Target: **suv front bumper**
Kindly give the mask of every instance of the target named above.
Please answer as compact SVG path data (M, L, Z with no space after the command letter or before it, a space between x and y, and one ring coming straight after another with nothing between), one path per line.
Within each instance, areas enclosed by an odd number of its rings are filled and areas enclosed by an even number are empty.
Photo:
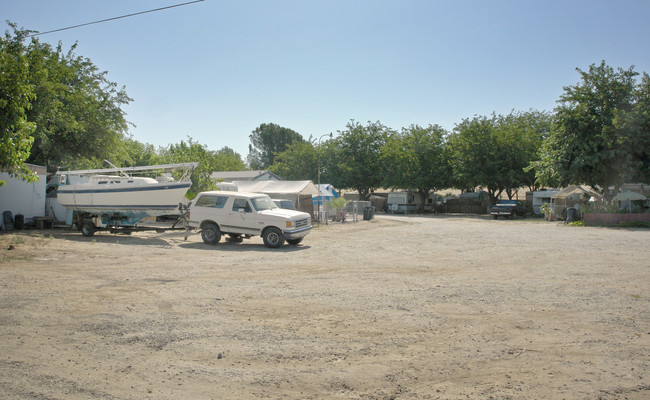
M302 238L306 236L310 231L312 228L311 224L310 226L304 227L298 229L292 230L284 230L282 234L286 237L285 238L290 240Z

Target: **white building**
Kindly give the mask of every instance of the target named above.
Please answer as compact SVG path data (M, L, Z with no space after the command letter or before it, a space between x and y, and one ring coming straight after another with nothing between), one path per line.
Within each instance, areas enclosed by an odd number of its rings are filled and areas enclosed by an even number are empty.
M12 176L6 172L0 172L0 180L7 182L0 188L0 213L7 211L11 212L13 217L19 214L23 216L26 223L34 221L34 217L45 216L46 192L46 167L28 164L27 167L36 173L39 179L33 183L28 182ZM4 222L4 218L2 218L2 229L5 229Z

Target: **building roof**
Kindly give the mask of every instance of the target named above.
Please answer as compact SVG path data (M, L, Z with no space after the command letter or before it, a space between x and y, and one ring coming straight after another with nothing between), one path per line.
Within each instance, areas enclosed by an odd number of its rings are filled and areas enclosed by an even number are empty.
M601 198L602 196L590 189L586 188L576 185L571 185L565 188L564 188L554 195L553 194L552 199L557 199L578 198L578 199L582 196L592 196L597 198Z
M47 167L33 164L25 163L24 162L24 166L28 168L30 170L38 175L46 175L47 173ZM4 173L8 172L5 170L0 168L0 172Z

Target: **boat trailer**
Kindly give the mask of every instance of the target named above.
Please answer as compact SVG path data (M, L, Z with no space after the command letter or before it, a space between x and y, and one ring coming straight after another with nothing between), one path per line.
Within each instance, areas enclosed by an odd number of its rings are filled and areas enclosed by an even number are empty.
M188 234L184 237L187 239L190 230L188 216L188 206L180 202L178 208L180 214L158 216L156 221L162 220L173 221L172 225L157 226L152 225L138 224L145 217L124 215L118 213L97 215L84 212L75 212L73 219L73 223L84 237L92 237L96 232L103 231L107 231L113 234L131 235L133 232L154 231L161 233L172 230L186 230Z

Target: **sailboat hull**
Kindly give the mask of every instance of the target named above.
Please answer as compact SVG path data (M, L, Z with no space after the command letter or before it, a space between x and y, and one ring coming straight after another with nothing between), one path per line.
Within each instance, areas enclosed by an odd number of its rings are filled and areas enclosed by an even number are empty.
M157 216L177 213L179 204L188 201L184 196L192 182L156 182L143 184L109 184L101 185L84 183L60 186L57 192L57 197L60 204L65 207L76 211L85 212L96 215L117 214L123 216L136 217Z

